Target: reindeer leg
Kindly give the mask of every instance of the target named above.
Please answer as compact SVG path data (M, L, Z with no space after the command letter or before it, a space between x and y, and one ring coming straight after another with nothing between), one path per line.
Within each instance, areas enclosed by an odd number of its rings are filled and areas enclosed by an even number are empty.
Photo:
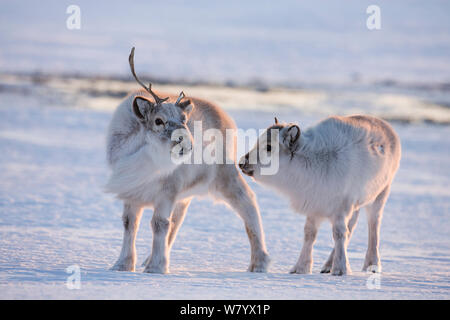
M368 220L368 226L369 236L368 247L363 268L363 271L381 272L381 264L379 252L379 241L380 229L383 212L384 207L388 197L389 196L390 186L388 186L378 195L374 202L366 207L367 216Z
M117 261L111 269L117 271L135 271L136 257L136 251L135 244L136 236L139 226L143 210L141 206L133 203L124 202L123 215L122 220L123 218L124 230L123 243L120 255Z
M355 226L356 226L359 215L359 210L355 210L357 211L354 211L352 216L348 224L348 229L349 233L348 238L348 242L349 242L353 233ZM331 270L334 257L334 248L333 248L326 262L322 268L320 273L330 273Z
M243 219L251 247L251 262L248 271L253 272L267 272L268 265L270 260L267 252L259 209L257 204L255 195L238 172L235 167L233 167L234 171L228 170L224 176L226 179L221 180L218 186L220 196L237 212L237 214Z
M151 256L143 272L152 273L169 273L169 265L168 234L170 226L170 216L174 203L172 200L166 198L156 205L154 213L152 218L151 225L153 233L153 243Z
M312 271L313 258L312 256L313 246L315 242L318 228L320 221L312 217L307 217L306 222L304 228L304 242L299 259L295 266L291 269L290 273L306 274L310 274Z
M191 201L191 199L187 199L185 200L179 201L176 205L171 215L171 221L168 238L168 246L169 254L170 256L170 251L174 242L178 231L183 221L188 207ZM150 254L143 263L143 266L145 266L149 263L151 256Z

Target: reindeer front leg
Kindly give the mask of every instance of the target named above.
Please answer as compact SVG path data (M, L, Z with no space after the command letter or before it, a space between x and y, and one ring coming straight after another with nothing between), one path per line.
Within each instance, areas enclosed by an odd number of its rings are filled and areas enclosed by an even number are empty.
M304 228L304 241L300 256L296 264L290 271L290 273L306 274L310 274L312 271L313 259L312 254L313 250L313 246L315 242L320 221L314 217L308 216Z
M136 236L139 226L143 210L141 206L133 203L124 202L123 217L122 216L123 221L124 229L123 243L120 255L117 261L111 269L117 271L135 271L136 257L136 253L135 244Z
M156 205L151 223L153 234L153 243L151 256L145 267L144 272L151 273L169 273L169 255L168 234L170 227L170 215L174 205L174 201L166 199Z

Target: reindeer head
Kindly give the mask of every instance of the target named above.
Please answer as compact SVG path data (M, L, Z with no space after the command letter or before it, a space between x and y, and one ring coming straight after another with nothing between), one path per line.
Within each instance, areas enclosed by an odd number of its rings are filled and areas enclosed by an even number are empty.
M278 173L279 168L290 162L299 145L300 135L300 129L297 125L290 123L280 123L275 117L275 124L267 128L264 132L258 139L253 149L241 158L239 162L239 166L243 173L252 177L256 180L264 181L269 180Z
M182 91L175 102L168 102L168 98L161 98L152 90L151 82L147 87L139 80L135 72L134 65L134 52L135 48L133 46L129 58L129 62L132 74L138 83L152 96L153 100L146 95L136 95L132 103L132 110L136 118L146 131L148 140L153 144L159 144L159 148L170 148L170 153L173 160L177 161L191 153L193 137L187 125L188 119L194 107L194 105L190 99L182 100L186 97Z

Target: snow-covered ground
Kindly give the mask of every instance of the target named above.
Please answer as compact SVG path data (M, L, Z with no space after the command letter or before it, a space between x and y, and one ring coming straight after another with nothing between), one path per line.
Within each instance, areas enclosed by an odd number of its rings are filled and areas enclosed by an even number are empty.
M0 9L0 298L67 299L75 298L200 299L300 299L405 299L450 299L450 62L450 37L449 2L444 0L377 0L381 13L381 30L369 31L366 26L368 0L286 1L282 4L261 0L215 2L207 1L74 1L81 8L81 30L69 30L66 25L68 1L29 1L1 1ZM216 102L231 114L240 128L266 128L276 115L281 121L296 121L304 128L331 114L368 113L391 120L402 139L403 157L386 209L382 226L381 249L383 272L379 277L361 272L367 239L366 219L363 214L350 244L349 255L354 275L341 277L319 274L320 269L333 245L329 224L323 223L314 252L313 275L291 275L287 273L297 260L302 242L304 217L293 213L286 201L248 180L257 194L272 263L269 274L245 273L249 260L249 246L243 223L229 209L206 200L194 200L172 251L171 274L165 275L119 272L107 271L119 255L122 236L121 203L101 190L109 175L105 159L105 130L114 108L128 91L138 86L130 80L127 58L132 46L136 46L136 71L144 77L158 79L155 89L177 93L181 91ZM149 224L151 213L149 209L144 216L137 242L139 265L150 252L152 237ZM66 268L75 265L81 267L81 289L68 290Z
M100 299L109 298L142 299L275 299L450 299L450 175L450 126L419 123L411 124L393 123L402 140L403 158L386 208L382 226L381 245L383 272L378 279L361 271L367 243L367 229L365 215L361 218L349 247L349 254L353 275L338 277L318 273L333 246L329 223L322 224L314 252L313 275L292 275L287 273L297 260L302 243L304 217L293 213L285 199L276 197L262 187L248 180L257 194L272 263L268 274L245 273L249 260L249 246L243 223L235 214L223 205L214 205L210 200L194 200L172 250L171 273L167 275L143 274L140 266L136 273L107 271L119 255L122 236L121 203L101 190L108 177L104 148L105 130L118 99L103 100L97 96L75 103L67 92L51 91L39 92L39 86L35 84L1 92L0 98L0 298L65 299ZM301 93L294 97L291 108L279 104L275 101L290 101L290 92L262 92L237 89L193 88L194 92L217 101L232 115L240 128L264 128L272 122L274 113L282 120L297 121L303 127L311 125L325 115L302 111L296 104ZM149 224L152 215L149 209L144 215L137 242L139 266L150 252L152 237ZM68 290L66 268L77 264L81 269L81 289ZM258 110L251 105L266 98L274 99ZM347 112L330 102L336 109L326 109L325 113L333 111L343 114ZM312 100L315 92L303 91ZM67 107L86 103L88 107ZM384 111L373 107L373 114ZM221 90L229 90L226 95Z

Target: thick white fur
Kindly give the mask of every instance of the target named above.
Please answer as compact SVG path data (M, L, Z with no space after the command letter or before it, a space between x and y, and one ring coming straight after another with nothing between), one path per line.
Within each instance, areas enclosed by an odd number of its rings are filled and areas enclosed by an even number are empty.
M159 117L178 126L184 126L189 134L193 131L194 121L202 121L203 130L214 128L220 130L224 136L227 129L236 129L233 121L218 107L208 102L199 99L191 98L192 104L188 108L192 112L187 112L174 104L177 97L173 96L160 107L151 112L145 109L145 105L139 107L142 113L148 112L145 118L147 122L140 122L132 108L134 97L143 96L153 100L147 93L141 90L132 94L123 101L114 114L108 131L107 154L112 173L109 181L106 186L106 191L116 194L124 203L123 217L124 225L124 236L122 249L119 258L112 269L123 271L134 271L136 262L135 240L143 209L148 206L154 209L151 226L153 231L153 244L151 256L146 259L144 272L159 273L169 273L169 263L170 251L192 197L198 195L211 195L216 199L222 200L237 212L244 221L251 246L251 259L249 271L266 273L269 262L259 210L253 193L245 182L235 164L235 139L231 145L225 145L223 154L234 159L222 162L231 164L174 164L170 157L173 143L160 138L159 133L149 129L154 122L152 117ZM187 122L179 122L184 116ZM189 139L184 139L182 143L186 141L192 143Z
M319 225L324 218L332 222L335 246L322 271L338 275L351 273L346 253L348 242L357 220L360 208L365 207L368 215L369 231L368 248L363 270L371 269L382 271L379 255L379 232L383 208L388 196L391 184L399 165L401 155L400 140L388 122L373 117L365 116L335 117L327 119L302 133L294 143L288 144L298 127L288 124L275 125L267 129L276 128L272 132L279 137L279 144L272 147L272 155L275 148L279 148L279 172L274 175L261 175L260 164L247 164L244 157L241 161L246 164L241 167L244 173L251 174L256 181L274 188L289 199L294 210L307 216L304 232L304 244L298 261L291 271L293 273L312 273L312 250ZM267 144L267 132L259 138L258 143L250 153L258 152L256 147L265 148Z

